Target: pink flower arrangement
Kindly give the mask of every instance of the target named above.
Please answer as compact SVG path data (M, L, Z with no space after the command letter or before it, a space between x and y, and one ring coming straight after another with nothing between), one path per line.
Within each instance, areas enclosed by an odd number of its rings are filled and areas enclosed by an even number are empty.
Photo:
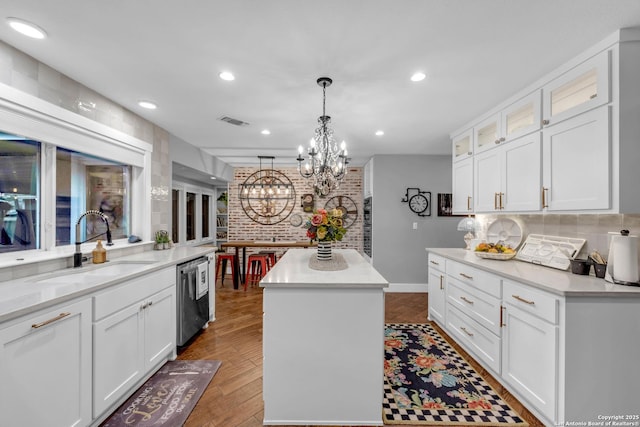
M335 209L328 211L324 209L317 209L307 220L304 227L307 229L307 237L312 241L319 241L323 242L334 241L341 241L347 231L343 226L343 212L339 209Z

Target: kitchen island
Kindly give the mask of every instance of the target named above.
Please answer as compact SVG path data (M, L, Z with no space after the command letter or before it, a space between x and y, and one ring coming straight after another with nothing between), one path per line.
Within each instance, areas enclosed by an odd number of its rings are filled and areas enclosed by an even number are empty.
M259 283L264 288L263 301L263 336L264 373L263 377L264 425L382 425L383 370L384 352L384 289L389 283L354 249L334 250L334 254L342 255L348 267L337 271L321 271L310 268L309 259L316 256L316 250L290 249Z

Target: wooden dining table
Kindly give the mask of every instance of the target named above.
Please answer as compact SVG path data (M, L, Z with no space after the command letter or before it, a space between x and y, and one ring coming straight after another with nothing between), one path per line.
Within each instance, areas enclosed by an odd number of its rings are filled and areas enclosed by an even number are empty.
M317 246L317 242L303 241L271 240L257 240L253 241L247 240L240 240L236 241L230 241L219 244L219 247L223 249L231 248L235 249L236 260L240 265L239 268L234 268L234 274L237 274L237 278L234 281L234 289L238 288L237 284L239 283L244 284L246 279L247 257L246 253L248 248L305 248ZM240 263L240 249L242 249L242 262Z

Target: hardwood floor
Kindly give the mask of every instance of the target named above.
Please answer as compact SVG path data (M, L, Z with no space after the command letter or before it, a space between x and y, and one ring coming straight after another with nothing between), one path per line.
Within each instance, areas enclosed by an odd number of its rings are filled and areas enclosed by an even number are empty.
M246 293L242 290L233 290L230 280L225 280L225 286L216 288L216 321L198 335L188 347L178 355L178 359L199 359L222 360L222 365L185 423L186 427L240 427L262 426L263 412L262 389L262 289L258 287L250 288ZM391 293L385 296L385 321L390 322L423 323L427 321L427 294ZM527 421L533 427L544 426L494 380L461 349L455 347ZM446 336L439 328L439 332Z

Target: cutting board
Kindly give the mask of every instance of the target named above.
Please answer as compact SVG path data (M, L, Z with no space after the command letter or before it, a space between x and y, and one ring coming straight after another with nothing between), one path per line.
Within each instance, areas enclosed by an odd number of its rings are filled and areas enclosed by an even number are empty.
M582 248L586 241L585 239L563 237L534 234L529 234L525 242L519 250L515 258L527 262L563 270L567 270L570 266L570 260L575 258Z

